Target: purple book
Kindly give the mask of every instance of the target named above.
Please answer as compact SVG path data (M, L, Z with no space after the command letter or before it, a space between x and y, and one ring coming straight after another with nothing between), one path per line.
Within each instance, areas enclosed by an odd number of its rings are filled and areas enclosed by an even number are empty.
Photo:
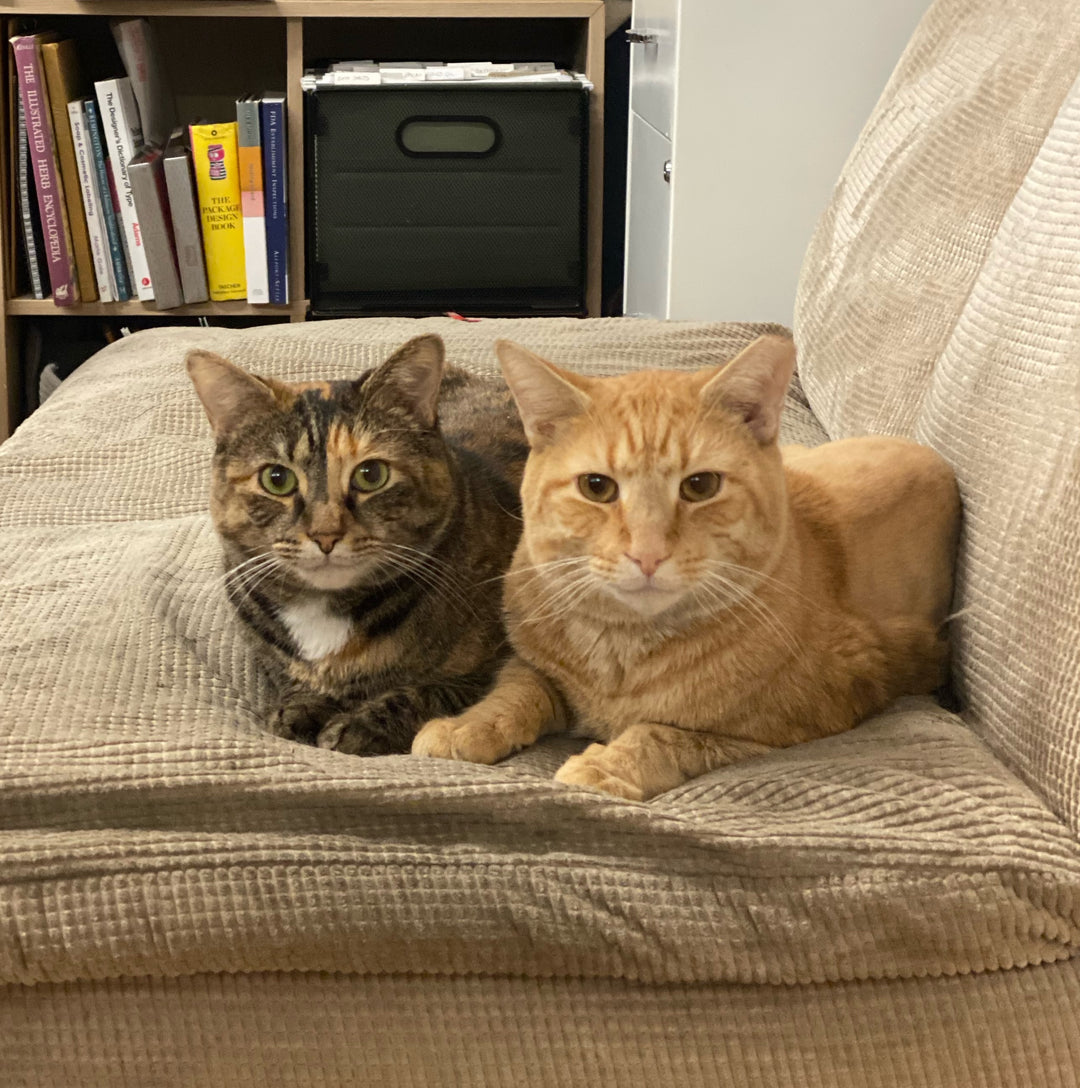
M44 240L45 254L54 303L58 306L74 306L79 301L68 235L63 195L57 162L47 94L41 65L40 38L36 35L24 35L11 38L21 100L25 114L31 167L34 176Z

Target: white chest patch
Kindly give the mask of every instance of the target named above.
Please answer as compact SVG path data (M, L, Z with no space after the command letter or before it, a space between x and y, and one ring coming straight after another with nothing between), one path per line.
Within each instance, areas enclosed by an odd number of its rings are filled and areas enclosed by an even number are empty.
M331 611L323 597L299 598L279 611L279 617L288 630L302 657L309 661L316 661L341 649L347 642L352 632L352 624L350 620Z

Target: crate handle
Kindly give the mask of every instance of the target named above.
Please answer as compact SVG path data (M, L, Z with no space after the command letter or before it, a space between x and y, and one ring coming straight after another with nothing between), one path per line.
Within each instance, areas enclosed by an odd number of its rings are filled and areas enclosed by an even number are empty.
M489 156L495 153L502 144L501 130L492 118L481 116L451 115L415 115L407 118L400 123L396 132L396 141L402 152L411 157L429 158L434 157L476 158Z

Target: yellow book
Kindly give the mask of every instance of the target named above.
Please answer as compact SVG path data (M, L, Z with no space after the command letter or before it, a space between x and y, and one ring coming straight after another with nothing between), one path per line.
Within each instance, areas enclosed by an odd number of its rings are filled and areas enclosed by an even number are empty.
M247 292L240 180L237 145L237 126L235 122L190 126L191 149L196 178L210 298L215 301L246 299Z
M85 90L74 43L70 40L41 43L41 55L44 71L66 216L66 224L71 241L77 276L79 298L87 303L97 300L98 296L90 238L83 203L82 189L68 112L68 103L82 96Z

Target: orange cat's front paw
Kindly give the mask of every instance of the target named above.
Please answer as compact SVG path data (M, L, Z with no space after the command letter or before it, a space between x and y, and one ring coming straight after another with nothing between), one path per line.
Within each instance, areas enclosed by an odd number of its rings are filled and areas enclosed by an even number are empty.
M510 754L515 748L495 722L467 712L459 717L434 719L426 723L413 739L411 754L486 764L491 764Z
M646 799L642 787L618 775L606 762L607 745L593 744L579 755L570 757L555 774L555 780L565 784L582 786L600 791L632 801L642 801Z

